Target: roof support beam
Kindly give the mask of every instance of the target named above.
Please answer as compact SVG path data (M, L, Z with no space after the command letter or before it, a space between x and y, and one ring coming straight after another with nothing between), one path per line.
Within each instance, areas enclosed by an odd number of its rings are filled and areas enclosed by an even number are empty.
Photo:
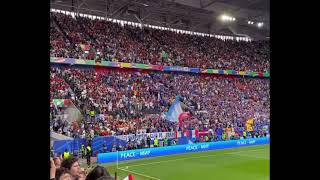
M112 9L112 5L114 4L115 0L105 0L106 7L105 10L105 18L108 18L108 16Z
M144 25L141 19L135 14L132 15L138 20L138 21L141 25L142 29L143 29Z
M119 13L120 12L124 10L124 8L128 7L128 6L131 2L131 0L130 1L126 3L122 6L113 12L111 15L112 18L115 18Z
M214 3L221 1L219 0L213 0L207 4L205 5L203 5L201 0L200 1L200 5L201 9L203 9L213 4Z
M88 6L86 2L88 0L83 0L79 5L77 8L79 9L85 4ZM78 2L79 2L79 1L78 0Z
M140 19L143 21L152 15L154 13L150 13L145 16Z

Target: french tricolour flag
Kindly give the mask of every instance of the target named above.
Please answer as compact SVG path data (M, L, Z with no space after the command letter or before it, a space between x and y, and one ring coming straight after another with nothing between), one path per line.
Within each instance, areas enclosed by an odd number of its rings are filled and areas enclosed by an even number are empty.
M176 131L176 138L186 137L193 138L198 138L200 135L200 133L198 129L194 130L186 130L182 132L183 131Z
M175 138L181 138L182 136L182 132L180 131L176 131L176 135Z
M176 99L169 109L169 110L166 115L166 119L169 121L174 122L179 122L179 125L180 127L184 119L190 117L190 113L186 112L184 112L181 106L181 102L176 98Z
M197 129L195 130L191 130L191 138L198 138L199 136L199 130Z
M169 121L173 122L177 122L179 121L179 117L183 112L180 102L180 101L175 100L174 102L169 109L168 113L166 115L166 119Z

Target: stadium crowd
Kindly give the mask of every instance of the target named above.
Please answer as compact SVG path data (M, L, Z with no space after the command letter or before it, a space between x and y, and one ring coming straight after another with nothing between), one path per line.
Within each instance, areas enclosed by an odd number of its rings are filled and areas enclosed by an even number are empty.
M231 128L234 136L241 136L245 128L246 121L254 117L254 131L260 135L265 134L264 126L269 125L270 104L269 85L269 79L223 77L215 76L217 77L198 75L150 72L146 73L140 72L129 72L112 69L99 70L83 68L57 67L51 67L51 84L53 84L51 96L52 99L61 98L71 98L73 102L80 110L84 116L83 120L79 124L75 123L71 124L65 121L61 117L57 118L56 114L64 110L61 108L51 108L52 112L51 127L52 130L58 132L74 137L87 137L115 135L123 135L140 133L163 132L182 130L190 130L197 129L200 131L214 131L213 135L220 135L227 130ZM187 106L192 115L189 119L185 120L181 127L174 123L167 121L164 114L168 109L177 95L181 96L185 105Z
M51 66L50 73L50 99L70 99L73 105L77 107L84 117L78 121L69 122L64 115L68 107L57 107L51 104L50 109L50 130L57 133L76 138L86 138L90 140L96 136L126 135L133 134L195 130L209 132L207 136L199 138L196 142L229 140L250 137L260 137L267 136L270 122L270 106L269 79L218 76L195 74L134 71L115 69L102 69L85 67ZM265 72L269 71L270 59L269 41L240 42L213 38L182 34L167 31L123 25L102 20L77 17L51 12L50 30L51 56L56 57L84 59L99 61L105 60L110 61L178 66ZM51 158L50 179L61 180L75 179L80 180L109 180L114 179L104 167L98 166L93 169L85 169L81 168L75 152L75 157L66 157L60 156ZM178 95L184 107L191 115L181 124L167 121L165 115ZM114 144L110 150L104 145L103 152L151 147L151 138L140 141L135 139L131 141L124 147ZM251 131L247 134L247 125L249 120L254 120Z
M84 59L100 61L103 60L135 63L173 65L192 67L241 70L264 72L269 71L270 58L269 41L240 42L229 40L224 41L216 38L183 34L179 34L169 31L157 30L146 27L142 28L126 25L123 26L119 24L97 19L93 20L85 17L74 17L60 13L55 13L51 12L51 26L50 30L51 54L52 57L58 57Z

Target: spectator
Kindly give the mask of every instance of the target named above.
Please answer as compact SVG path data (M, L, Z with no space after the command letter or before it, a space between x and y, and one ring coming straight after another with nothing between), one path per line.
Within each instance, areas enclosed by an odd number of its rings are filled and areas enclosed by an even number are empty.
M57 169L55 165L54 161L52 157L50 157L50 179L55 179L56 177L56 169Z
M59 169L61 166L61 159L59 157L55 157L54 159L53 157L54 163L56 168Z
M101 177L105 176L110 177L110 176L109 172L103 167L101 166L97 166L87 175L86 180L95 180Z
M66 168L60 167L62 168L60 168L56 170L56 176L55 180L73 180L72 176L69 170Z
M80 166L78 162L78 159L74 157L72 157L67 159L62 162L61 167L65 168L69 170L72 177L75 178L79 176L81 171Z
M84 170L82 168L80 172L77 180L85 180L86 179L86 175Z
M103 176L101 177L100 177L97 179L95 180L115 180L115 178L108 176Z

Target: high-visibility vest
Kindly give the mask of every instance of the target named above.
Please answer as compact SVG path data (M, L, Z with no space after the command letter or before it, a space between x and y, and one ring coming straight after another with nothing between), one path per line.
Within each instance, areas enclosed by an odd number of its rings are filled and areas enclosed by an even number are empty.
M246 137L246 131L244 131L243 134L244 137Z
M94 111L90 111L90 115L91 117L95 116L95 112Z
M168 144L168 140L166 139L164 139L164 145L167 146Z
M64 159L68 159L70 157L70 153L68 152L64 152Z
M226 139L226 135L227 134L223 133L222 138L224 141Z
M205 141L208 141L209 140L208 136L205 136Z
M87 146L87 154L90 154L91 152L91 147L89 146Z
M154 141L154 145L157 145L158 147L158 139L155 139Z

